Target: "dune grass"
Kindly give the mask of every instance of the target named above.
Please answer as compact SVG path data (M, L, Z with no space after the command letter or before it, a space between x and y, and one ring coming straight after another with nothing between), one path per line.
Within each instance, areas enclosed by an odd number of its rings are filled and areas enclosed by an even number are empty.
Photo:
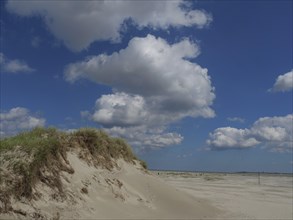
M11 151L17 148L22 151L33 156L35 163L44 161L49 154L55 155L66 147L72 146L73 142L77 142L83 147L88 149L92 155L102 156L108 159L113 158L115 159L122 158L127 161L138 160L138 158L134 155L130 146L123 139L110 137L108 134L103 131L92 128L82 128L72 133L61 132L54 128L36 128L30 131L21 133L15 136L0 140L0 153L7 151Z
M6 172L9 171L5 177L4 172L0 173L1 180L0 184L4 181L10 182L11 186L6 184L8 190L7 193L12 193L17 197L31 197L32 193L32 187L37 180L41 177L40 169L48 163L49 159L57 160L57 154L64 150L59 139L64 134L53 128L36 128L31 131L18 134L18 135L0 140L0 156L1 160L0 163L1 167L6 167Z
M127 161L129 162L133 160L137 160L136 156L133 153L130 146L122 139L120 138L114 138L109 136L108 134L101 130L97 130L92 128L82 128L71 134L71 138L72 140L77 139L84 146L90 151L92 155L102 156L106 159L114 158L115 159L122 158Z
M103 131L91 128L82 128L74 132L70 133L61 132L54 128L36 128L30 131L21 133L13 137L5 138L0 140L0 201L7 203L7 199L12 193L16 198L25 197L31 199L33 196L33 188L36 182L40 181L50 186L58 189L61 194L62 186L59 174L60 171L75 172L66 166L66 152L72 148L79 148L81 152L87 152L94 164L100 165L109 169L114 168L115 159L121 158L129 162L140 161L141 165L146 169L145 162L138 160L136 156L132 152L131 148L123 139L110 137Z
M0 152L7 150L11 150L17 146L21 146L22 150L27 151L25 152L30 153L37 150L41 148L53 150L56 148L57 143L58 145L57 135L58 135L62 134L59 132L54 128L36 128L31 131L21 133L15 136L7 138L0 140Z

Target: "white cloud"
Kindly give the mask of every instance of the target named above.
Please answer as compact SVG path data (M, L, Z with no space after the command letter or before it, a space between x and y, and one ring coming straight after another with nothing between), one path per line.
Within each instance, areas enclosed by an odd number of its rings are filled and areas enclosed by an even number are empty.
M238 117L228 117L227 120L229 121L243 123L245 122L245 119Z
M35 71L34 69L30 67L23 61L15 59L16 60L10 60L5 57L3 53L0 53L0 59L1 69L1 73L18 73L23 72L23 73L27 72L31 72Z
M251 129L251 133L255 136L261 141L271 142L272 143L277 142L281 142L285 144L286 145L291 142L291 146L292 144L293 136L293 114L289 114L289 115L281 117L265 117L261 118L254 123L252 128Z
M171 145L177 145L184 139L180 134L174 133L166 132L166 127L162 126L171 122L172 120L170 116L162 115L158 113L152 112L152 109L149 109L143 97L138 95L131 95L124 93L116 93L109 95L103 95L96 103L96 109L91 118L93 120L103 125L107 129L105 129L109 134L127 139L131 145L140 147L141 150L145 148L159 148Z
M251 128L247 129L240 129L228 127L217 128L216 130L211 133L209 138L207 141L208 146L212 149L246 148L253 147L257 145L261 145L266 148L268 148L272 151L285 152L292 152L293 139L292 135L293 129L293 114L290 114L286 116L274 117L264 117L259 119L255 122Z
M139 28L147 27L155 29L166 29L171 26L175 27L186 26L194 26L202 28L208 25L212 20L212 16L208 13L202 10L192 10L192 4L182 0L166 1L75 1L28 1L19 1L9 0L6 5L7 10L22 16L41 16L45 21L48 28L56 37L64 42L67 47L74 51L79 51L88 47L93 42L99 40L109 40L116 41L120 39L123 31L124 22L130 19Z
M136 95L132 96L125 93L118 93L109 95L104 95L96 101L96 110L92 117L94 121L98 122L108 127L117 126L132 126L142 124L145 117L147 117L148 112L143 109L146 107L143 97Z
M149 35L144 38L133 38L129 43L128 47L110 55L101 55L90 57L84 61L71 64L65 69L65 79L70 82L74 82L79 79L85 78L100 84L105 84L113 87L116 92L115 99L121 99L121 92L125 93L132 97L126 98L124 94L123 100L134 98L139 101L140 105L144 104L149 109L144 109L153 113L162 113L169 116L181 118L187 116L193 116L214 117L214 112L210 107L215 97L214 89L211 85L211 81L206 69L185 59L188 57L196 57L199 52L197 45L186 39L176 44L170 45L162 39ZM113 95L106 98L114 98Z
M45 119L40 117L34 116L30 113L28 109L20 107L10 109L8 112L1 112L0 115L0 119L1 123L0 125L1 137L4 137L14 135L18 133L19 132L34 128L34 127L43 126L45 125Z
M278 76L274 85L272 89L270 89L270 91L277 92L282 92L291 91L293 88L293 70L292 70L289 72Z
M117 126L110 128L105 129L105 131L109 133L110 135L120 137L127 139L129 143L133 146L139 146L140 150L147 149L151 148L152 149L160 148L172 145L176 145L181 143L183 139L183 138L180 134L172 132L166 132L166 128L154 128L150 129L146 126L140 125L142 126L126 127L119 127Z
M105 84L113 88L114 93L100 97L96 102L95 111L92 116L93 120L108 128L118 126L122 128L134 126L137 127L144 125L148 128L160 127L164 126L188 116L193 117L214 117L215 113L211 108L215 95L207 70L194 63L189 62L186 58L195 57L199 54L199 49L197 45L186 39L172 45L160 38L155 38L152 34L144 38L133 38L129 43L128 47L110 55L104 54L87 58L86 60L68 65L65 71L65 79L72 83L80 79L84 78L100 84ZM158 133L151 132L151 136ZM148 133L145 128L144 134ZM152 136L149 138L157 139Z
M210 139L206 141L208 145L218 149L239 148L246 148L254 146L260 143L254 138L249 138L250 132L248 129L238 129L230 127L223 127L221 128L217 128L214 132L210 134Z

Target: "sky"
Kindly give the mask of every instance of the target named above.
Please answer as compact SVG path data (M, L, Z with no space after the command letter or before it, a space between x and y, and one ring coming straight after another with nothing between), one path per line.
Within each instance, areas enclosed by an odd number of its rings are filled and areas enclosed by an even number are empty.
M2 139L38 126L53 127L69 132L82 127L91 127L103 129L111 135L125 138L138 156L147 162L150 169L235 172L243 171L264 172L292 172L293 126L292 101L293 80L292 53L292 1L128 1L22 1L9 0L0 2L1 8L0 64L1 94L0 132Z

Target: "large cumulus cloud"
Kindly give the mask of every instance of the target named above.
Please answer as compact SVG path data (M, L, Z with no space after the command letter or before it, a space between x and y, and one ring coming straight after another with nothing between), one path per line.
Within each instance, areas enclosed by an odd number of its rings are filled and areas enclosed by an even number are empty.
M144 126L145 131L150 128L162 127L188 116L193 117L214 117L215 114L211 107L215 96L209 75L206 69L188 60L190 58L195 58L199 53L199 49L196 44L187 39L171 45L162 39L149 35L143 38L133 38L129 43L128 47L110 55L103 54L87 58L83 61L68 65L65 71L65 79L72 83L81 79L87 79L100 84L104 84L112 87L114 92L111 94L101 96L96 102L95 111L92 115L92 119L97 122L108 128L119 127L123 128ZM153 135L158 134L152 130L149 132L144 132Z
M207 143L210 148L215 150L224 149L238 149L249 148L254 147L258 145L262 145L263 147L268 148L272 151L285 152L292 152L293 140L292 134L293 132L293 114L290 114L286 116L272 117L264 117L259 119L255 122L251 128L247 129L240 129L228 127L217 128L216 130L211 133Z
M209 24L212 19L211 15L202 10L192 10L191 4L182 0L164 1L133 1L129 0L121 1L39 1L31 0L21 1L9 0L5 7L11 12L23 16L39 16L43 18L48 28L53 34L57 38L63 41L67 47L74 51L79 51L88 47L93 42L97 40L109 40L116 41L120 39L123 29L123 25L125 21L130 19L138 28L147 27L155 29L166 29L171 26L175 27L186 26L194 26L201 28Z
M134 96L138 99L143 99L139 104L147 106L146 111L150 111L153 113L164 113L174 117L193 116L214 117L214 112L210 107L215 97L213 88L207 70L194 63L189 62L186 58L196 57L199 52L197 45L187 40L183 40L177 44L170 45L163 39L149 35L144 38L133 38L129 43L128 47L110 55L101 55L90 57L83 61L68 65L65 71L65 79L70 82L74 82L79 79L85 78L95 82L111 86L118 92L108 97L114 99L121 99L121 91L129 95L128 99L124 96L123 100L130 99Z

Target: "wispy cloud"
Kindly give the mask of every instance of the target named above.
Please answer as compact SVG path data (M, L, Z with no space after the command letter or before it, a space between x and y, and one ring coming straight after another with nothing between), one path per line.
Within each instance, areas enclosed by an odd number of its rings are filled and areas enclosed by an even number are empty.
M238 117L228 117L227 120L229 121L243 123L245 122L245 119Z
M175 157L179 158L183 158L183 159L193 156L193 154L191 153L187 154L180 154Z
M0 59L1 69L1 73L29 73L35 71L35 70L28 65L28 64L23 61L15 59L13 60L11 60L5 57L6 56L2 53L0 53Z

